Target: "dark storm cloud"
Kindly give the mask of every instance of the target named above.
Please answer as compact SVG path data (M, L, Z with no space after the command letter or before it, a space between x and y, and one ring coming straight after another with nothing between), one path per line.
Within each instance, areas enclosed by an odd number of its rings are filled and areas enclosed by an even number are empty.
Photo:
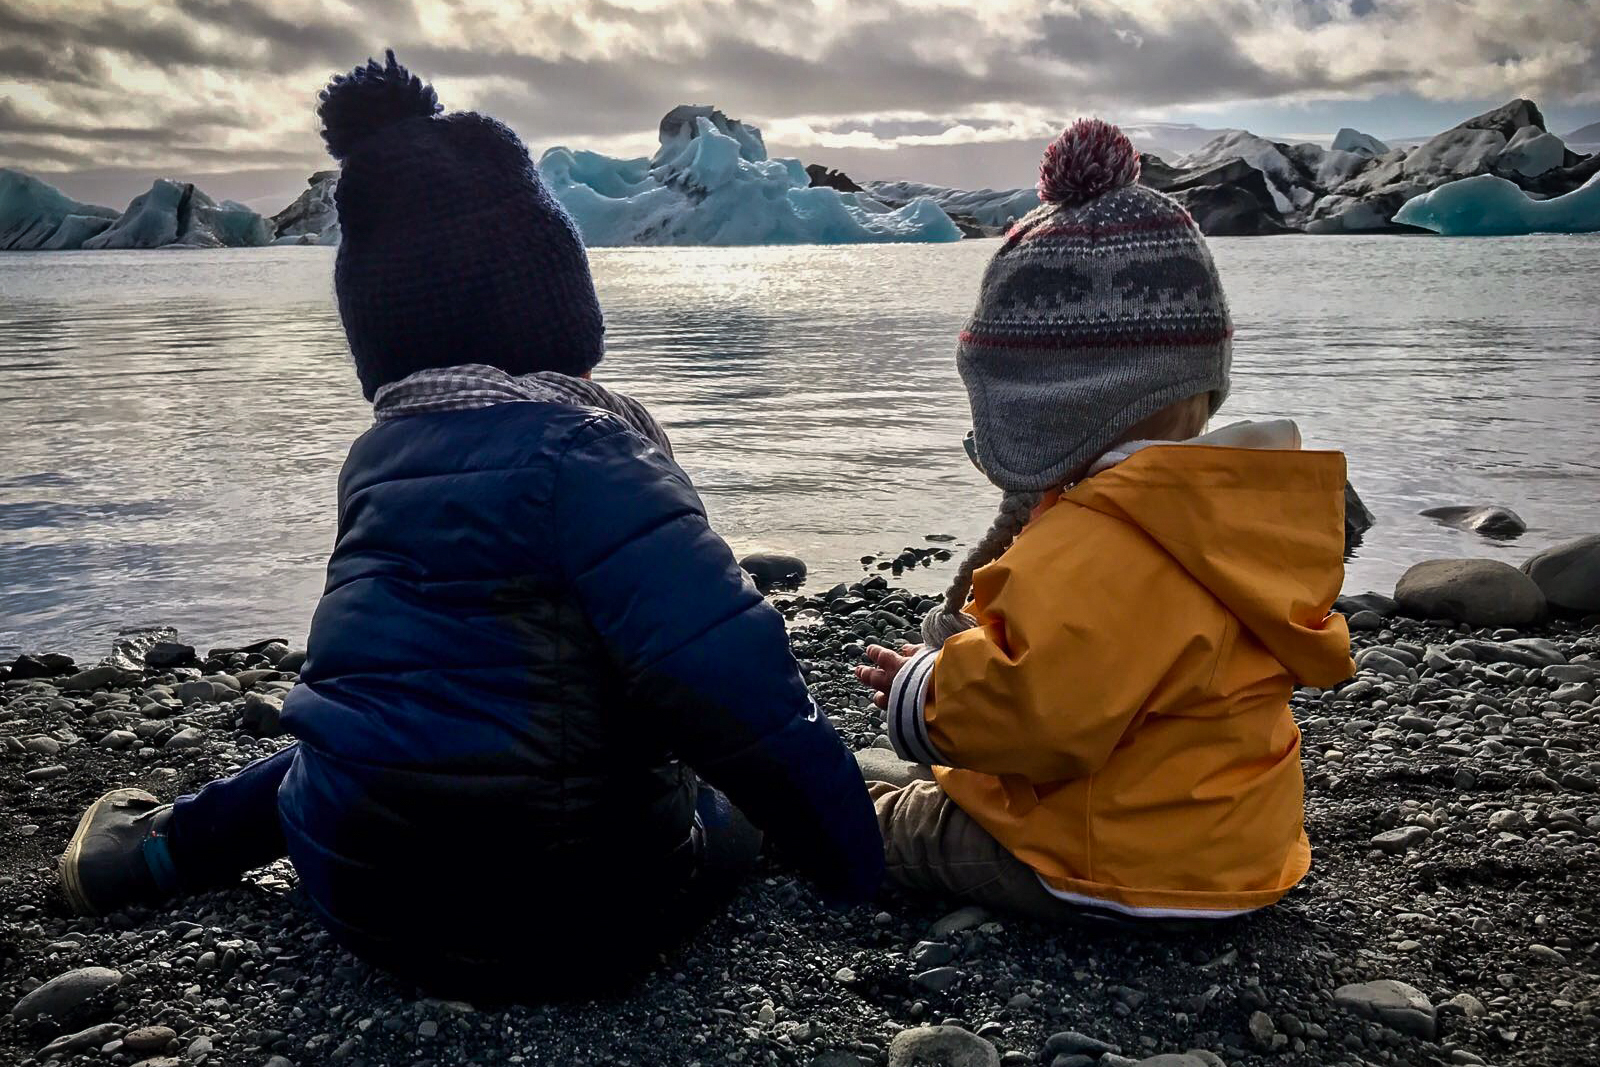
M302 19L284 18L267 7L248 0L176 0L176 7L186 15L220 29L253 46L249 52L264 69L280 73L302 69L315 62L350 63L372 45L366 34L352 27L320 18Z
M970 69L906 52L906 26L888 20L854 27L848 38L831 43L814 59L743 37L706 34L691 51L650 51L602 61L487 52L422 43L404 47L401 60L428 77L498 77L515 83L515 89L489 91L478 105L524 131L586 131L598 135L638 133L672 105L681 102L713 103L734 115L768 117L796 113L844 113L909 109L944 111L984 102L1055 103L1056 95L1023 60ZM973 33L971 16L953 12L938 35Z
M0 39L48 49L98 48L135 57L158 66L195 66L226 65L225 53L202 46L182 26L152 19L148 14L134 11L85 17L56 17L34 14L9 0L0 0Z
M19 5L13 0L0 0L0 38L35 53L74 52L95 48L163 69L215 68L220 70L286 72L329 61L342 63L371 47L366 35L353 27L323 18L299 20L285 18L250 0L175 0L164 13L154 4L147 10L85 16L47 7L45 15ZM195 30L203 25L223 32L217 42L208 42Z
M154 127L102 126L80 126L42 120L28 116L14 102L0 98L0 133L61 137L72 139L96 141L134 141L157 142L172 139L172 130Z
M0 160L10 165L13 161L33 169L47 163L54 168L75 168L89 166L99 161L95 154L78 149L66 148L53 143L22 137L0 136Z
M187 156L195 154L196 146L205 144L189 140L189 134L209 129L227 129L237 121L237 115L224 109L191 106L165 112L147 125L100 124L88 119L72 123L43 119L28 112L11 100L0 98L0 134L52 139L77 143L78 147L60 149L69 152L104 151L118 145L141 144L167 146Z
M1316 92L1335 93L1362 87L1387 88L1391 79L1382 71L1365 70L1354 76L1335 76L1321 58L1308 52L1297 57L1291 67L1270 67L1246 54L1239 43L1250 22L1225 6L1221 11L1206 11L1196 4L1163 26L1142 25L1126 15L1085 11L1072 15L1048 15L1040 20L1040 33L1031 50L1035 55L1065 63L1074 71L1075 79L1103 97L1139 104L1183 104L1230 98L1268 99L1294 93Z
M18 43L8 37L7 43L0 45L0 72L10 77L37 83L61 83L87 85L102 83L106 75L105 66L96 53L72 46L62 48L42 46L36 43Z

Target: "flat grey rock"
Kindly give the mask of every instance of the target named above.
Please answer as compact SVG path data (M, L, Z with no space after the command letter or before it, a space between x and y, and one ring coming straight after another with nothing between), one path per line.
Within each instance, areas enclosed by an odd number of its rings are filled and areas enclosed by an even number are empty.
M935 922L930 929L929 940L940 940L954 933L975 928L990 919L990 913L985 909L976 905L968 905L950 913Z
M1376 835L1370 841L1371 846L1382 851L1393 854L1403 853L1427 840L1430 835L1428 830L1419 826L1405 826Z
M17 1020L26 1022L46 1013L58 1020L68 1018L94 997L118 985L123 977L120 972L104 967L85 967L63 973L48 981L19 1000L12 1011Z
M1389 978L1341 986L1334 993L1335 1004L1364 1017L1378 1021L1398 1031L1431 1040L1436 1032L1436 1009L1426 996L1410 984Z
M125 1028L119 1023L102 1023L71 1034L57 1037L39 1050L36 1059L41 1061L56 1057L72 1055L102 1046L116 1039L123 1033Z

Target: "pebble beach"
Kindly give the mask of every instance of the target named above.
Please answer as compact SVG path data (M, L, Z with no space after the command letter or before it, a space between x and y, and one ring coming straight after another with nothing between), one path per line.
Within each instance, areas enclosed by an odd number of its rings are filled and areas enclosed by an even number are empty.
M168 631L132 633L98 666L40 654L17 661L0 685L0 1012L0 1063L233 1066L500 1064L1050 1067L1203 1067L1284 1064L1479 1064L1569 1067L1600 1061L1600 700L1600 617L1556 612L1516 627L1417 616L1415 595L1351 597L1338 605L1351 618L1360 673L1337 689L1298 691L1313 871L1278 907L1194 933L1154 934L1117 927L1053 927L885 891L873 907L833 913L773 855L723 916L639 983L602 1000L531 1006L442 1002L375 971L331 942L298 900L293 870L285 862L252 874L236 889L94 919L71 917L55 885L55 862L86 804L112 785L140 786L168 799L284 746L276 712L304 657L282 640L196 651ZM813 595L775 594L812 693L863 762L891 757L878 715L850 674L866 643L906 639L931 601L898 579L950 550L936 543L866 560L867 578ZM561 915L529 913L527 923L559 924ZM1472 614L1459 596L1436 610Z

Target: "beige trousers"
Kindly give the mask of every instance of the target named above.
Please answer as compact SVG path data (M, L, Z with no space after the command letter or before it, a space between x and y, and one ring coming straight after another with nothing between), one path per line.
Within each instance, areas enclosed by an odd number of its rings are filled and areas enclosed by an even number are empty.
M900 760L891 752L871 749L855 753L873 803L884 842L887 874L891 881L906 889L960 899L989 908L1047 922L1142 932L1158 935L1213 929L1218 920L1197 919L1135 918L1075 905L1049 894L1031 867L1020 861L947 796L926 767Z
M892 882L906 889L959 899L993 909L1048 921L1072 920L1082 916L1079 910L1049 894L1032 869L1015 857L947 796L922 766L883 759L880 752L871 759L859 758L884 841L887 875Z

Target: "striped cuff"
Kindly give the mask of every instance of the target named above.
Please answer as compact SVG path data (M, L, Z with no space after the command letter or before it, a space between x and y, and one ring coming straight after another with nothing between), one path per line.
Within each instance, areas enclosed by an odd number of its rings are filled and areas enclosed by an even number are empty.
M886 721L890 740L897 755L904 759L923 765L947 765L947 761L931 743L925 718L925 707L938 655L938 649L925 649L910 659L894 678L887 700Z

